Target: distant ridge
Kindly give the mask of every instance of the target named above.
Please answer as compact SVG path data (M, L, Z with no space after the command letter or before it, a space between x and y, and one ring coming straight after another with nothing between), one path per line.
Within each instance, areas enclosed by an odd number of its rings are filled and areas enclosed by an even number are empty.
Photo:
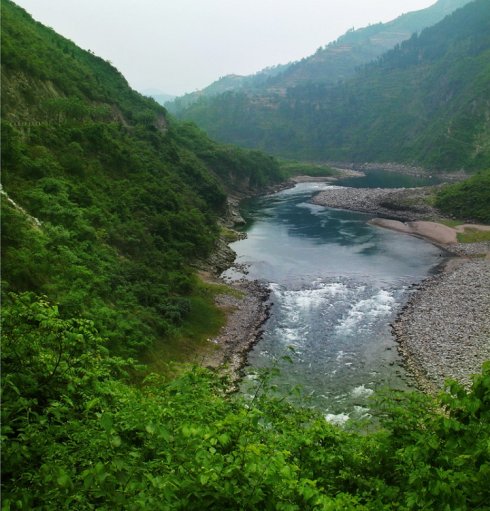
M353 75L358 67L368 63L408 38L413 34L435 24L457 9L467 4L470 0L440 0L428 8L404 14L389 23L378 23L367 27L349 31L338 39L317 50L315 54L296 62L267 68L253 75L248 76L228 75L219 79L200 91L183 96L166 105L170 111L177 114L201 98L213 96L232 91L242 91L250 94L265 95L272 93L284 93L287 88L306 83L336 83Z
M243 92L232 92L209 98L202 98L182 112L182 116L194 121L216 138L249 147L261 148L278 155L309 160L379 161L415 164L437 169L476 169L490 167L490 1L474 0L436 24L413 36L371 63L359 68L350 78L336 84L309 81L280 90L258 94Z
M140 92L145 96L153 98L156 102L163 106L168 102L174 100L177 96L163 92L157 89L145 89Z

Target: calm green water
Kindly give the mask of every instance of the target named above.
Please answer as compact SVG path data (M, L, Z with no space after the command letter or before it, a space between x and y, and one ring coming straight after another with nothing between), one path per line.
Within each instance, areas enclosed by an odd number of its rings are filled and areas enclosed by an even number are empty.
M247 229L248 238L231 245L238 255L237 262L247 266L249 273L245 276L235 269L224 273L228 279L247 278L266 281L271 289L272 310L262 338L249 355L250 370L279 364L281 373L276 382L280 391L286 392L295 385L300 385L316 407L320 408L334 421L369 413L369 397L375 389L384 386L403 388L406 384L406 378L389 325L407 298L410 286L426 277L442 259L440 250L423 240L367 225L370 216L353 212L334 210L310 204L309 198L328 185L303 182L292 189L247 202L245 213L249 221ZM290 353L289 347L294 348L294 364L287 363L280 358Z

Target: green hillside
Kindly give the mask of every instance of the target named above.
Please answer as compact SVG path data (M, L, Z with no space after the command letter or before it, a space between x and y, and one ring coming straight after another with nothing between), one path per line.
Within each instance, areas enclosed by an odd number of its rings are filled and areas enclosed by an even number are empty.
M203 97L211 97L232 91L250 91L259 92L263 87L267 88L269 81L274 77L283 73L291 64L286 64L269 67L262 70L253 75L243 76L234 74L223 76L208 86L199 91L190 93L167 102L166 105L171 113L177 114L182 110L194 103Z
M320 83L335 84L354 75L358 68L368 63L407 39L413 34L440 21L455 10L467 4L470 0L438 0L435 4L422 10L406 13L387 23L379 23L358 29L352 29L335 41L319 48L314 54L296 62L265 69L255 75L247 76L230 75L223 77L200 91L188 94L168 103L170 110L178 114L203 97L212 97L228 92L243 92L249 95L260 97L283 93L289 88L303 84Z
M490 4L484 0L475 0L434 26L425 30L381 57L378 61L358 71L354 77L337 86L310 83L291 88L284 94L256 97L241 93L232 93L201 100L188 108L182 115L196 122L213 136L226 141L263 149L288 157L323 160L374 161L391 161L420 164L435 169L477 169L490 165Z
M33 20L27 13L7 0L2 3L2 167L3 171L2 236L3 291L32 291L45 295L58 304L63 315L79 315L92 319L102 334L110 339L110 348L119 353L133 353L157 340L176 335L202 299L191 264L208 256L218 236L217 220L226 210L226 193L236 187L247 191L280 179L279 165L267 155L215 144L194 126L174 122L161 106L131 90L123 76L109 63L85 51Z
M268 86L285 89L308 83L329 83L334 84L353 75L358 68L373 60L402 42L409 39L411 35L437 23L457 9L467 4L470 0L439 0L430 7L420 10L406 13L387 23L379 23L355 30L350 30L336 41L318 49L316 53L293 64L282 73L269 81Z

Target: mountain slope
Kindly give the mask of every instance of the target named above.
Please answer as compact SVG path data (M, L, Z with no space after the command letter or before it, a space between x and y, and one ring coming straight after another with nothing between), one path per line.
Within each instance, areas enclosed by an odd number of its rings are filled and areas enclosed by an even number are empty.
M174 122L161 106L131 90L122 75L107 62L85 51L33 20L24 10L6 0L2 4L2 163L3 175L2 254L4 291L32 291L46 295L59 306L63 315L80 315L92 319L116 352L133 354L141 347L175 334L203 303L191 264L209 254L218 236L217 219L226 209L226 191L236 187L253 188L281 178L277 163L265 155L215 144L195 127Z
M358 71L354 77L339 85L315 84L298 85L285 93L260 97L235 93L200 101L186 110L185 117L195 121L212 135L223 140L298 158L363 161L393 161L422 164L434 168L456 169L463 167L470 169L490 165L490 2L483 0L476 0L386 54L376 62Z
M457 9L467 4L470 0L440 0L433 5L425 9L404 14L389 23L380 23L356 30L351 30L337 40L318 50L315 54L292 65L283 73L275 79L270 81L270 85L284 89L306 83L336 83L353 75L357 68L373 60L402 42L409 39L411 35L437 23Z
M262 96L277 93L285 93L287 88L309 83L325 83L334 84L353 75L358 67L368 63L405 40L409 39L411 35L437 23L455 10L467 4L470 0L438 0L435 4L425 9L404 14L389 23L380 23L363 28L349 31L336 41L318 49L316 53L299 61L282 66L268 68L252 76L229 75L222 78L200 91L183 96L167 104L170 110L177 114L203 97L209 97L229 92L242 92Z

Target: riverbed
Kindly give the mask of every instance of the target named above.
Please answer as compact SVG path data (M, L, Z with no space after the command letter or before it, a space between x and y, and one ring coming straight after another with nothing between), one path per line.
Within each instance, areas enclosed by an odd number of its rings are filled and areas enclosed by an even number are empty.
M263 281L271 290L271 315L264 327L263 336L249 355L245 387L258 368L278 366L282 374L275 380L279 392L286 393L298 384L302 389L302 402L321 409L331 420L342 421L349 417L360 417L369 414L369 397L380 387L405 388L412 384L404 370L390 326L410 295L412 287L434 272L444 255L440 249L423 240L368 225L373 215L331 209L311 204L311 196L331 185L323 183L299 183L294 188L247 202L243 212L247 222L247 239L231 244L237 255L237 266L225 272L224 278L234 280L243 278Z

